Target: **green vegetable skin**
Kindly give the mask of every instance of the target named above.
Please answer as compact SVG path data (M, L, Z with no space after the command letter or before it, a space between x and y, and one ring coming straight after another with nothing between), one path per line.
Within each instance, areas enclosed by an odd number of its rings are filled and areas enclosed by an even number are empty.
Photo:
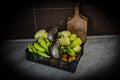
M67 45L65 46L70 45L70 39L67 37L62 37L64 38L60 38L58 39L60 43L60 45Z
M70 45L70 47L74 47L78 45L80 46L82 44L82 40L80 38L76 38Z
M47 38L48 33L47 33L45 29L42 29L38 31L34 34L36 35L33 37L37 39L42 38Z
M47 31L43 36L43 38L47 38L48 34Z
M60 58L60 57L59 54L60 56L58 48L56 46L53 50L53 51L51 55L55 58Z
M77 46L76 46L72 48L75 53L76 53L80 52L81 48L78 44Z
M40 43L34 42L34 47L38 50L42 52L46 52L47 51L38 44Z
M63 31L60 33L61 37L69 37L71 35L70 31L64 30L66 31Z
M58 32L57 38L60 38L61 36L61 32Z
M37 53L37 51L35 47L33 47L35 46L31 44L30 46L33 52L36 53Z
M52 44L51 43L46 37L45 39L46 43L48 47Z
M38 50L38 54L43 57L50 58L50 56L45 53L42 52Z
M67 47L67 53L72 56L75 56L75 52L68 46Z
M30 52L34 52L33 51L31 48L31 44L28 44L28 49Z
M77 35L75 34L71 34L70 37L71 42L72 41L76 39L77 37Z
M63 52L66 53L68 51L65 49L63 49Z
M43 38L39 38L41 39L38 39L38 44L39 42L41 46L46 50L48 54L50 53L46 42Z

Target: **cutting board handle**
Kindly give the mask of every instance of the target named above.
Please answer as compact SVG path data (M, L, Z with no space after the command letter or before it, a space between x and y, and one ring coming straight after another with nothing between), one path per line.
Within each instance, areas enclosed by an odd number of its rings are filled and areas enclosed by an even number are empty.
M78 16L79 16L79 7L77 6L75 6L75 14L73 15Z

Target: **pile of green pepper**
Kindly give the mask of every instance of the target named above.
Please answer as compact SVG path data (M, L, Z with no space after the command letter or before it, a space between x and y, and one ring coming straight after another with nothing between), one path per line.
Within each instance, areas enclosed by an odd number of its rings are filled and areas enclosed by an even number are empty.
M61 49L61 53L66 53L70 55L71 56L75 56L77 52L78 53L79 53L81 49L82 40L78 37L77 36L76 34L73 34L69 31L65 30L60 32L59 31L58 38L59 42L60 40Z
M28 50L33 53L39 54L39 55L47 58L51 58L50 57L49 53L50 55L49 48L51 44L51 43L47 38L43 39L45 38L41 38L39 39L35 42L32 44L28 44Z

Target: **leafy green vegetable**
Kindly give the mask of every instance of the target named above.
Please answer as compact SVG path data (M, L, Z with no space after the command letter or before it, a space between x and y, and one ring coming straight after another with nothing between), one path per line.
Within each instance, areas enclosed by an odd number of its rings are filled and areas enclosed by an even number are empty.
M47 33L45 29L40 29L42 30L37 31L34 36L34 38L38 39L41 38L47 38L48 33Z

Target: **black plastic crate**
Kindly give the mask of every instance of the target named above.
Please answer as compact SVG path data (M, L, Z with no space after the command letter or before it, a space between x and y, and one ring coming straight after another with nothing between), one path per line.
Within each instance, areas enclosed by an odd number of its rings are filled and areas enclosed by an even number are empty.
M77 65L83 53L83 51L84 45L81 46L81 51L78 53L77 54L76 60L74 61L69 62L61 60L61 59L50 58L46 58L39 55L38 54L29 52L28 48L25 50L26 54L26 59L31 61L39 63L50 66L61 69L67 71L74 73L76 71Z

